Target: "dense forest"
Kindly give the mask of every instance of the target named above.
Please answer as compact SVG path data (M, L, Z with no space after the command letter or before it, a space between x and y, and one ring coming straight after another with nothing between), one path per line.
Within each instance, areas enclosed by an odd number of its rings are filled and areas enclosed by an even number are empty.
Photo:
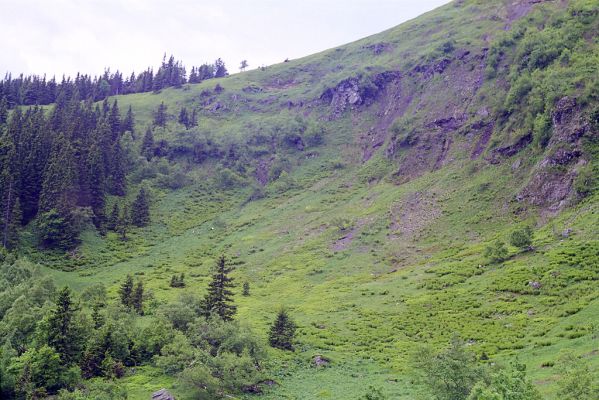
M113 73L108 69L100 76L93 77L86 74L78 74L74 77L64 77L58 82L55 77L49 78L45 76L32 75L26 76L22 74L14 78L9 72L0 83L0 99L4 99L4 107L12 108L21 105L47 105L58 101L61 94L77 92L80 99L87 100L100 101L110 96L126 94L149 92L156 92L169 87L179 87L186 83L199 83L208 79L223 77L229 74L223 61L219 58L212 64L205 63L197 67L193 66L188 77L181 61L176 61L172 54L167 60L165 55L160 66L155 73L151 67L138 74L133 73L126 78L119 70Z

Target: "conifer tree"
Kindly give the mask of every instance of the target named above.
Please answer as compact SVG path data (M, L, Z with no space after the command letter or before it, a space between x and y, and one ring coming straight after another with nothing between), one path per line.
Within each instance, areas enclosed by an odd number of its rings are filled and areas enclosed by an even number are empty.
M58 294L58 298L56 302L56 306L52 312L48 320L48 345L54 348L59 354L62 360L67 364L74 362L78 359L82 346L82 338L74 320L74 316L76 311L76 307L73 303L70 290L66 285Z
M214 70L215 68L214 76L215 78L219 78L224 77L228 75L228 72L226 68L224 63L221 58L219 58L215 61Z
M124 196L126 193L126 175L125 158L124 151L119 140L116 141L113 147L112 153L113 159L112 158L109 189L111 194L119 196Z
M132 298L134 286L133 279L131 275L127 275L126 279L121 286L119 290L120 298L123 305L130 308L132 305Z
M190 127L196 126L198 125L197 110L195 109L194 108L191 114L190 121L189 123Z
M143 227L148 225L150 221L149 206L149 200L145 189L142 187L139 192L135 200L132 205L131 214L131 220L132 224L138 227Z
M112 210L108 218L107 224L106 227L108 230L116 230L119 220L120 213L118 203L115 202L113 206Z
M145 133L142 143L141 148L141 154L146 157L146 158L149 162L152 158L154 154L154 139L151 127L148 126Z
M243 284L243 288L242 295L245 296L249 296L250 294L250 286L249 282L245 281Z
M140 279L136 284L133 291L131 298L131 306L139 315L143 315L143 296L144 292L143 283Z
M157 126L164 127L166 126L167 118L167 106L163 103L165 102L161 102L154 114L154 125Z
M93 145L89 150L88 167L88 182L90 198L90 205L94 214L93 219L93 223L100 232L104 232L104 225L106 221L105 208L104 168L101 151L97 145Z
M133 113L132 108L133 107L129 106L127 113L121 124L122 133L128 131L133 133L134 131L134 117Z
M121 132L121 119L119 110L117 100L114 100L109 114L108 121L111 130L113 142L117 140L120 136Z
M204 300L204 313L207 318L217 316L226 321L232 320L236 312L236 307L233 303L233 292L230 290L234 287L233 280L229 275L233 268L226 266L226 258L222 254L217 261L215 269Z
M277 317L272 326L269 335L269 342L272 347L278 348L284 350L289 350L293 351L293 341L295 334L296 326L287 313L285 309L281 309L278 314Z
M4 95L0 101L0 124L4 124L7 122L8 114L8 103L6 98Z
M190 120L187 111L188 110L184 107L182 107L178 118L178 122L188 128L190 127Z

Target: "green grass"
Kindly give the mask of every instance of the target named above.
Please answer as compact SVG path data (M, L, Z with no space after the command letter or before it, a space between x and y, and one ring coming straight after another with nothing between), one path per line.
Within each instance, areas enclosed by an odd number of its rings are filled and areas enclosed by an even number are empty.
M456 133L443 168L424 168L402 181L410 149L403 149L392 158L384 157L385 146L364 164L358 138L376 124L385 109L379 103L346 113L336 120L329 120L329 108L316 100L325 89L348 77L388 70L405 71L405 87L417 98L406 111L425 136L429 133L431 120L460 110L474 123L481 109L496 100L496 81L488 81L477 94L470 93L464 70L485 68L476 60L450 66L448 74L456 81L437 75L428 81L408 75L414 66L433 63L445 56L438 49L450 38L457 47L477 51L487 43L484 34L502 29L506 22L488 15L506 16L508 2L469 1L460 8L455 2L411 22L367 39L298 60L178 89L117 97L121 110L133 106L138 130L130 145L135 150L156 106L164 101L174 116L182 105L197 107L201 121L191 134L216 141L243 144L249 136L267 130L274 122L300 116L308 122L326 125L325 145L300 151L285 149L277 152L291 164L290 181L269 183L264 198L249 202L251 173L242 187L225 190L214 183L218 163L213 159L198 166L183 159L155 161L147 167L157 173L144 180L139 170L130 175L131 188L143 183L151 185L152 225L132 232L124 243L111 232L105 239L88 230L76 258L36 251L32 232L25 232L23 252L60 283L78 290L103 281L112 297L127 273L140 276L154 297L148 312L186 292L203 295L215 257L225 252L234 263L239 293L243 281L251 283L251 297L237 296L238 316L264 338L279 306L285 306L299 325L297 352L289 355L271 349L270 377L278 383L265 393L264 399L340 399L360 397L369 385L379 386L392 398L414 398L421 389L412 382L408 360L413 349L422 342L444 347L454 333L460 334L477 354L487 353L494 362L519 358L547 398L555 398L555 372L549 366L563 350L586 356L595 372L599 371L598 345L599 204L597 194L555 216L513 200L526 184L542 154L530 148L497 165L470 156L474 138ZM151 392L167 386L179 399L192 399L175 377L165 376L151 365L134 370L122 381L133 399L146 399ZM507 242L511 231L525 225L534 225L534 252L522 252L510 247L507 261L491 265L483 256L485 246L498 239ZM172 121L165 130L156 129L156 139L186 141L184 129ZM177 190L166 189L159 179L182 170L191 183ZM226 90L204 106L200 94L218 83ZM171 275L185 273L186 289L169 288ZM317 370L310 361L317 353L331 359L331 365ZM388 42L391 50L374 57L369 45ZM290 100L311 105L300 109L284 106ZM215 101L221 102L227 111L210 111ZM500 144L508 133L500 131L492 138ZM242 91L249 85L263 89L256 94ZM528 281L540 281L541 289L533 289ZM568 239L559 235L566 229L573 230ZM518 158L522 167L511 168ZM435 156L423 151L423 159ZM348 229L339 230L340 220ZM460 99L472 100L463 106Z

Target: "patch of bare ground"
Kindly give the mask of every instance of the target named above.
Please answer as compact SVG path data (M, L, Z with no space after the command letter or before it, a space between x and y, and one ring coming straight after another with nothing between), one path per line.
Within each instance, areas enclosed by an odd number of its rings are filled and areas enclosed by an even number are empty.
M432 224L432 223L443 214L433 193L416 192L409 195L404 199L396 203L391 207L390 212L391 221L389 239L404 239L412 241L416 240L422 232Z

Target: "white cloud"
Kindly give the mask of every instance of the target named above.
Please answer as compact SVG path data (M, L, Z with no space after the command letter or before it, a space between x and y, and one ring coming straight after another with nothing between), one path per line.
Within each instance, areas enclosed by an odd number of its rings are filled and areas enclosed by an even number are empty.
M236 71L240 60L247 59L252 67L279 62L287 57L296 58L340 45L389 28L442 4L449 0L306 0L302 1L274 0L76 0L0 0L0 72L45 74L60 76L65 73L73 76L76 72L99 74L107 67L129 74L132 70L138 72L149 66L156 66L164 53L173 54L188 66L223 58L231 71Z

